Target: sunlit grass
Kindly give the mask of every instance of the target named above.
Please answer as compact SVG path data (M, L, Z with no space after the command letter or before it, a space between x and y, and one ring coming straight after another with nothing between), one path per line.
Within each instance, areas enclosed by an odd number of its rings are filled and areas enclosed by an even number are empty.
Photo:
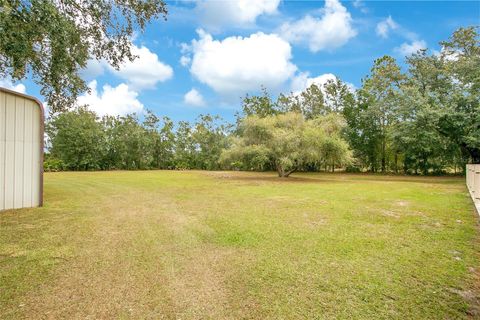
M45 208L0 212L0 318L129 318L236 319L240 318L277 319L308 318L357 318L439 319L476 317L478 291L475 275L480 264L477 219L461 178L432 178L331 174L297 174L287 179L280 179L271 173L194 172L146 171L142 172L54 173L45 175Z

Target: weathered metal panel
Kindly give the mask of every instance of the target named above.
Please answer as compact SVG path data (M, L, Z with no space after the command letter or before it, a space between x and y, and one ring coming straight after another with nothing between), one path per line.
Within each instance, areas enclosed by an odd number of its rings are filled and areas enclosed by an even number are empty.
M27 100L25 101L24 124L24 140L23 175L23 188L22 193L23 197L22 201L24 206L33 206L32 200L33 174L33 153L34 155L33 146L33 110L35 106L32 101Z
M6 119L5 121L6 114L6 110L5 106L6 102L6 94L0 91L0 208L4 208L5 198L5 159L6 153L5 155L6 142L5 138L6 126Z
M32 207L42 205L43 199L43 135L44 125L43 110L41 104L34 98L5 89L0 88L0 210L16 208Z
M14 143L15 135L15 114L16 110L15 105L15 95L6 94L6 120L5 126L6 130L5 135L5 173L4 190L5 196L4 207L1 209L9 209L14 208L14 200L15 178L14 174L15 172L15 141Z
M32 203L34 203L34 206L40 205L41 206L43 202L43 136L43 122L33 121L32 124L33 139L32 146L32 150L42 150L42 152L34 152L32 158L33 160L31 164L33 173L32 176L32 186L39 185L41 189L39 193L37 189L32 189ZM33 108L33 119L43 118L42 110L39 108ZM42 174L38 174L39 171Z
M15 97L15 112L14 125L15 129L14 138L14 202L14 208L23 208L23 174L24 152L24 127L25 99L19 97Z

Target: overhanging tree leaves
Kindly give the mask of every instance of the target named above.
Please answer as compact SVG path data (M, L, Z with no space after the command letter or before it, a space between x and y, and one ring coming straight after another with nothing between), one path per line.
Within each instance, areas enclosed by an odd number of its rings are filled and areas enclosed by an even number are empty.
M135 58L131 51L131 38L137 29L143 30L149 21L160 16L166 17L167 11L165 0L32 0L28 1L12 0L0 0L0 77L11 77L14 81L30 76L41 86L41 94L45 96L52 111L61 111L71 106L79 94L87 89L86 85L79 75L79 70L85 67L89 59L103 59L116 68L126 59L131 60Z

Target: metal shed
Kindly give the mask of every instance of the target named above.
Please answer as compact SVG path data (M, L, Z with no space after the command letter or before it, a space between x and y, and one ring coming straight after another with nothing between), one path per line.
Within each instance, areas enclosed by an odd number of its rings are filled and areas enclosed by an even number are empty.
M0 87L0 210L41 206L43 202L43 177L44 113L42 104L35 98Z

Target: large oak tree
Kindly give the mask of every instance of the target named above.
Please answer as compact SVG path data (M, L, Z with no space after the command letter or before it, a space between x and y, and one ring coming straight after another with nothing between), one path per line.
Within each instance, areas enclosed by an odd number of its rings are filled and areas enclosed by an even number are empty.
M166 17L167 9L165 0L17 0L0 0L0 77L9 77L17 81L30 75L41 87L41 94L45 96L49 105L53 111L62 111L72 105L79 94L87 89L85 82L79 75L79 71L85 67L89 59L103 59L116 68L126 59L131 60L135 58L131 51L131 40L135 30L143 31L149 21L160 16Z

